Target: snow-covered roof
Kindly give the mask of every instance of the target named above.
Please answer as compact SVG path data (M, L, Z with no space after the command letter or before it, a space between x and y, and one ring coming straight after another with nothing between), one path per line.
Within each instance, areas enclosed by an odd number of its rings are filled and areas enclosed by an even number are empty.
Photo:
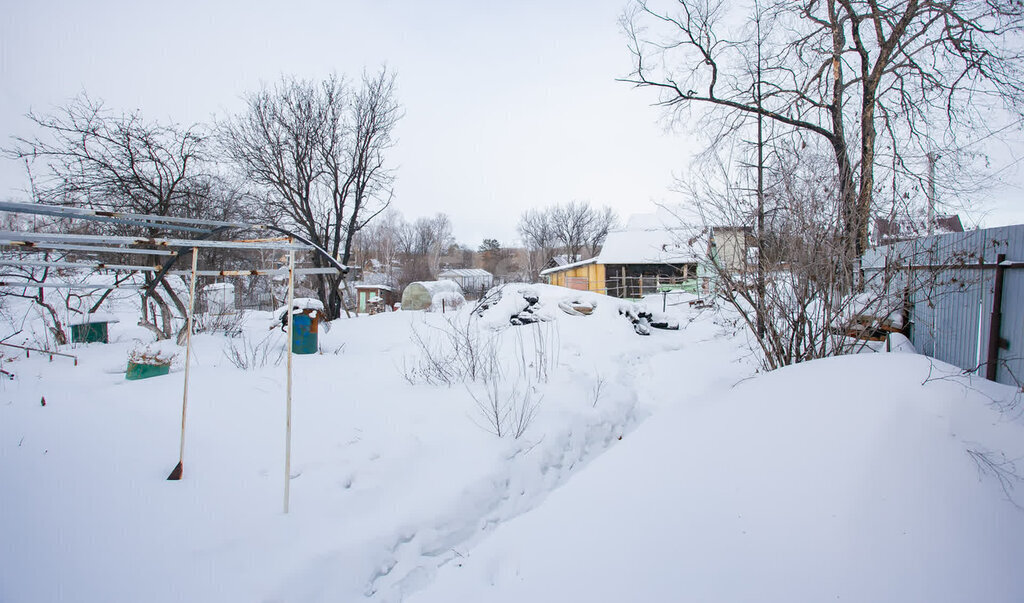
M884 244L917 238L926 235L929 229L927 218L923 216L905 216L893 219L878 218L875 222L875 236L876 244ZM936 215L932 229L935 234L943 234L965 232L962 223L958 214Z
M467 269L450 269L442 271L437 275L440 277L494 277L491 273L483 269L477 268L469 268Z
M367 283L363 282L359 282L353 286L357 289L378 289L388 291L394 291L395 289L390 286L382 284Z
M553 268L556 267L563 267L569 264L579 261L579 256L577 255L571 256L567 254L560 254L552 257L549 261Z
M407 288L417 285L422 287L432 295L442 292L448 291L452 291L461 293L461 289L456 281L442 280L436 281L418 281L410 284Z
M94 313L72 316L68 321L68 325L73 326L95 323L116 323L120 320L113 314L96 312L98 313Z
M570 264L560 265L540 271L538 274L542 276L548 274L568 270L581 266L595 263L599 260L596 257L576 262Z
M688 230L682 227L672 228L660 226L651 228L627 229L610 232L596 261L601 264L672 264L697 262L700 258L687 244ZM635 223L631 218L630 223Z

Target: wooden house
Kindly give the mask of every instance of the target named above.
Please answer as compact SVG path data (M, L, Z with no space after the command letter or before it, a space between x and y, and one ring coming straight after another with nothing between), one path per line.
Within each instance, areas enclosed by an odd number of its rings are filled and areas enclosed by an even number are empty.
M617 297L636 298L656 292L666 287L683 288L695 288L699 259L688 243L687 232L679 228L671 228L663 225L664 217L656 213L632 216L625 229L609 233L600 252L596 257L546 269L540 273L551 284L576 289L593 291Z

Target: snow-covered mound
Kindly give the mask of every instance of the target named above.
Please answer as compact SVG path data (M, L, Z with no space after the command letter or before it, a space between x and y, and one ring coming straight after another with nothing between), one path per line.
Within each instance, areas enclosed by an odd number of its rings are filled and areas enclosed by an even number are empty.
M418 603L461 601L727 601L821 602L838 601L1016 602L1024 600L1024 578L1018 568L1024 552L1024 489L1018 488L1024 466L1024 431L1019 412L1020 392L982 380L959 377L955 369L913 354L869 354L821 360L780 370L743 383L727 395L667 411L648 422L549 497L543 506L500 527L490 538L441 570L434 585L411 599Z

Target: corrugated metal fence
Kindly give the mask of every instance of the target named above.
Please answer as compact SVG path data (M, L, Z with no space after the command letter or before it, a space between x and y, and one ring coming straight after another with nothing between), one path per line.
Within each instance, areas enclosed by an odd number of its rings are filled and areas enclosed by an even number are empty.
M895 275L887 284L890 294L903 296L909 321L909 337L919 352L996 381L1017 386L1024 384L1024 225L1014 226L935 236L873 249L863 255L862 268L867 272L885 270Z

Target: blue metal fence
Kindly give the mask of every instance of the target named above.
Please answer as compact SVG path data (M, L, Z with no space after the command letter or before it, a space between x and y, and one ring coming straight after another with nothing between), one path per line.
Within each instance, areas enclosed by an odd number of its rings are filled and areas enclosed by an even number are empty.
M919 352L996 381L1017 386L1024 385L1024 225L1013 226L928 237L869 250L861 260L864 271L888 270L896 274L888 283L890 294L902 293L906 299L910 339Z

